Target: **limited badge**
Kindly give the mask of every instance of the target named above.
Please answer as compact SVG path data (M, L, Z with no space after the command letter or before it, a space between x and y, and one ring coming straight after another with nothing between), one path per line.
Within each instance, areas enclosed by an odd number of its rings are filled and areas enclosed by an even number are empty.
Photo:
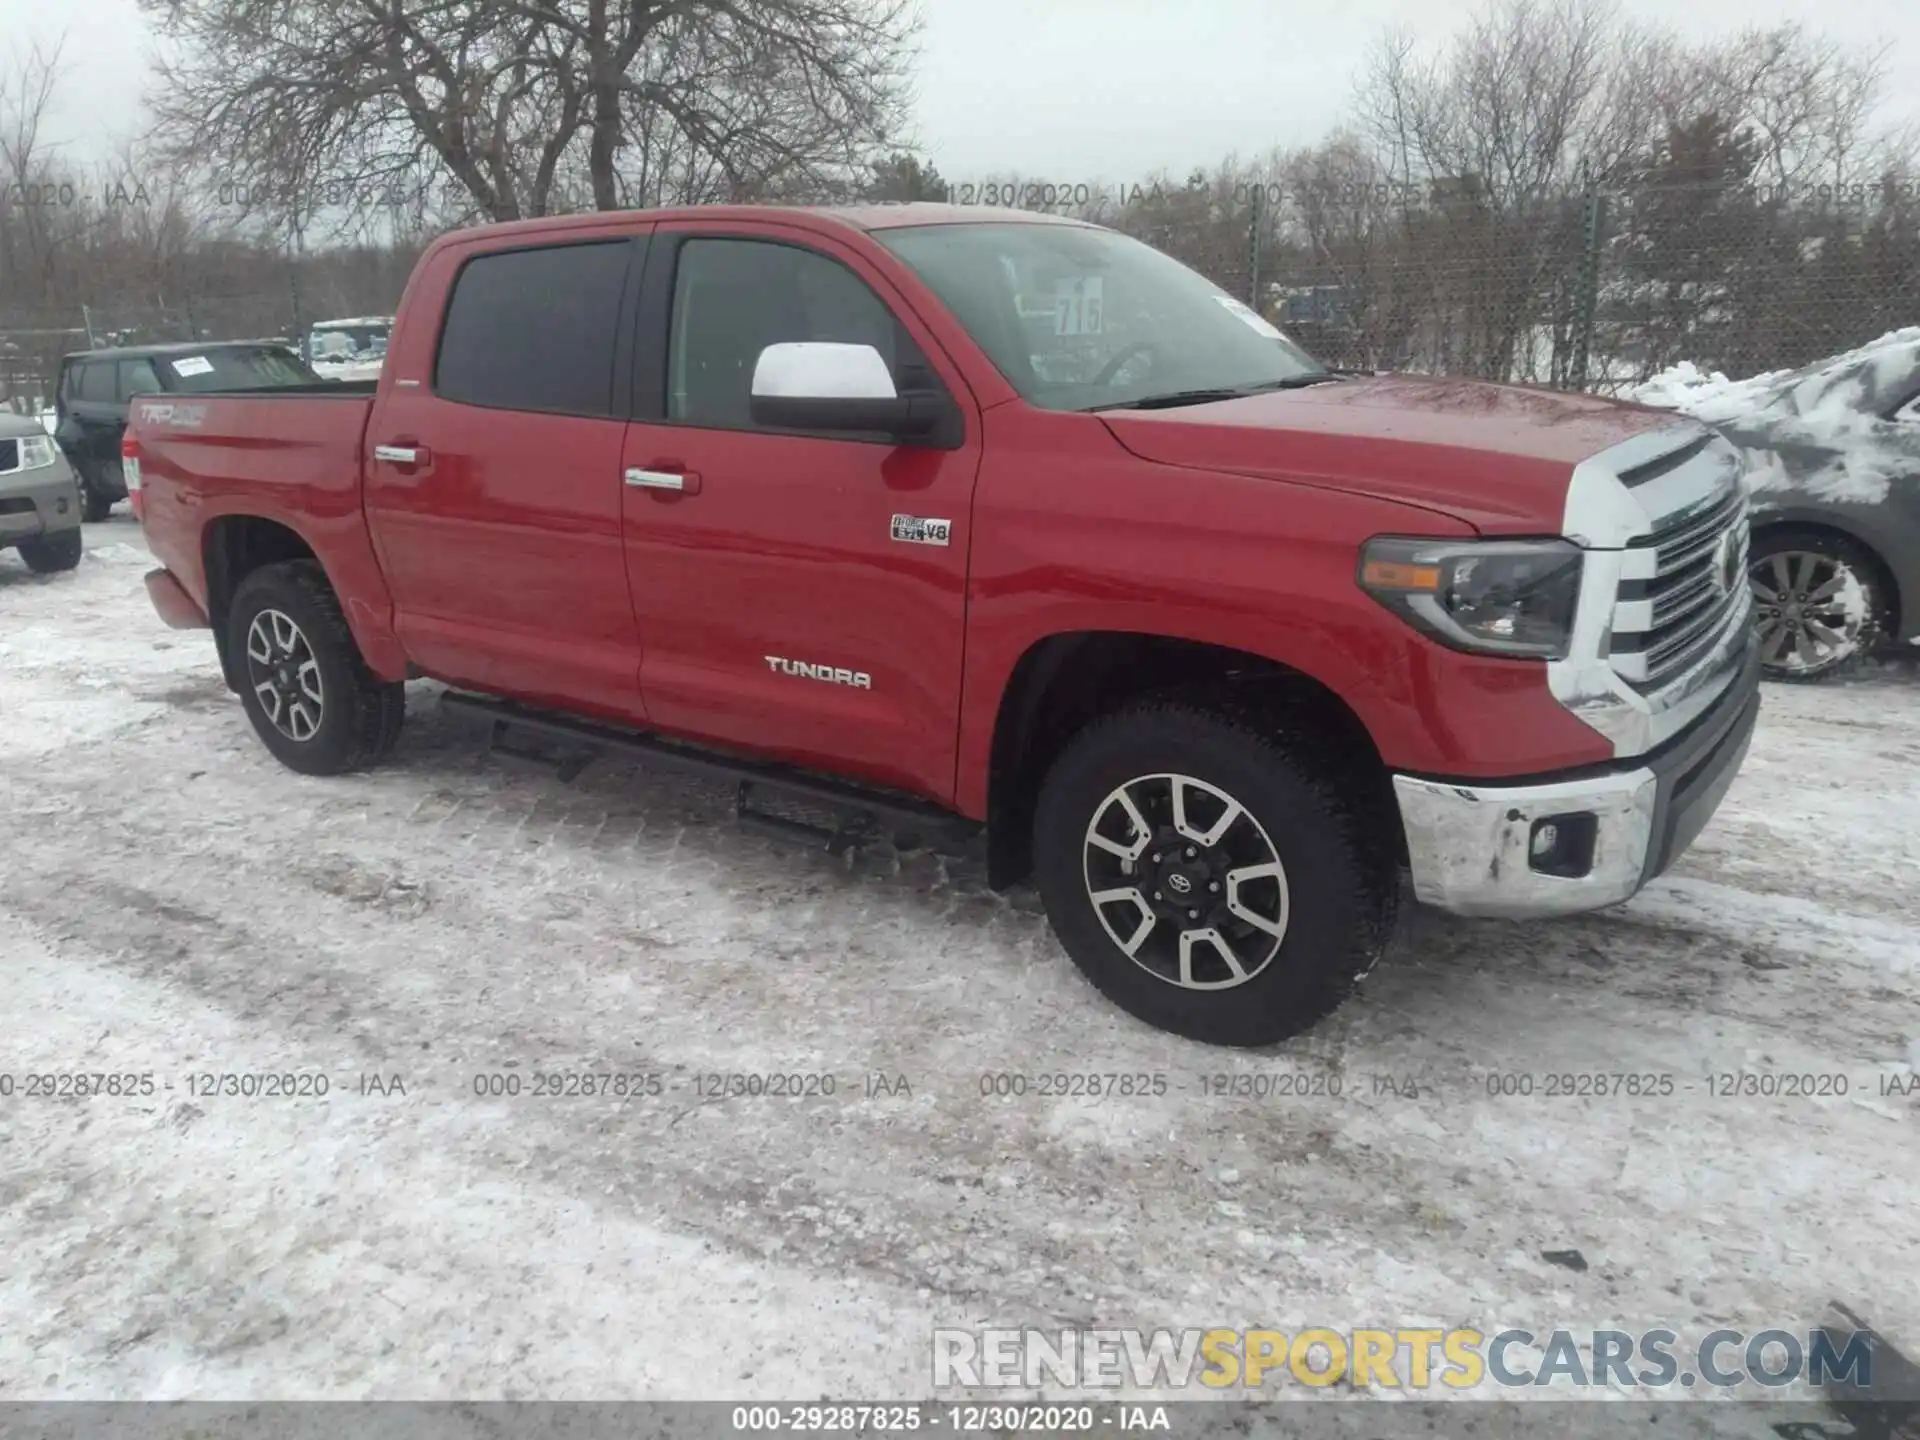
M950 543L951 523L949 519L920 517L903 514L894 514L891 523L891 537L894 541L904 543L946 546Z

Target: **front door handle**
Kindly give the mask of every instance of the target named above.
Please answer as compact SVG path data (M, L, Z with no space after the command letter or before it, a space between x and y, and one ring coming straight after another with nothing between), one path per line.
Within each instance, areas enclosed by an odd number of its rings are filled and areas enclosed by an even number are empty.
M373 453L375 460L401 465L424 465L430 458L430 452L425 446L389 445L375 445Z
M700 478L697 473L678 471L664 471L635 468L628 468L624 476L625 484L632 487L687 494L698 494L700 490Z

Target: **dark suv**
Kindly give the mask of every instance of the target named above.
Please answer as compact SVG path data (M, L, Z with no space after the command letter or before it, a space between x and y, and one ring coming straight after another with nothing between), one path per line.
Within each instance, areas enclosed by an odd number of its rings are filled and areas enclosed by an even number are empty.
M187 343L86 351L64 356L57 393L55 438L72 465L82 490L84 517L89 522L104 520L115 502L126 497L119 445L127 422L129 402L135 395L276 388L287 385L321 383L321 378L304 363L290 343L254 340Z

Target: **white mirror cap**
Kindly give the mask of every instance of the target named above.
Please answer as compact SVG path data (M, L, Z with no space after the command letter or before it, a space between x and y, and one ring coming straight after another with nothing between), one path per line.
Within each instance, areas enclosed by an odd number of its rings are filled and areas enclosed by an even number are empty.
M784 342L765 347L758 358L751 386L751 395L772 398L825 399L890 399L898 396L889 368L877 349L870 345L832 342Z

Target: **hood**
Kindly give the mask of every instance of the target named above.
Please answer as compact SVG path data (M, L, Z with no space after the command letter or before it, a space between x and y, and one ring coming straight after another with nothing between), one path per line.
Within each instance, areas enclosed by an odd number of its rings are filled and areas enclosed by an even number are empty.
M1361 378L1168 410L1099 412L1114 435L1130 451L1148 461L1290 481L1374 496L1444 512L1491 534L1558 534L1562 528L1569 478L1575 464L1635 435L1680 424L1671 413L1595 397L1462 380L1390 376Z
M0 439L23 438L37 435L44 436L50 433L43 420L36 416L24 416L0 410Z

